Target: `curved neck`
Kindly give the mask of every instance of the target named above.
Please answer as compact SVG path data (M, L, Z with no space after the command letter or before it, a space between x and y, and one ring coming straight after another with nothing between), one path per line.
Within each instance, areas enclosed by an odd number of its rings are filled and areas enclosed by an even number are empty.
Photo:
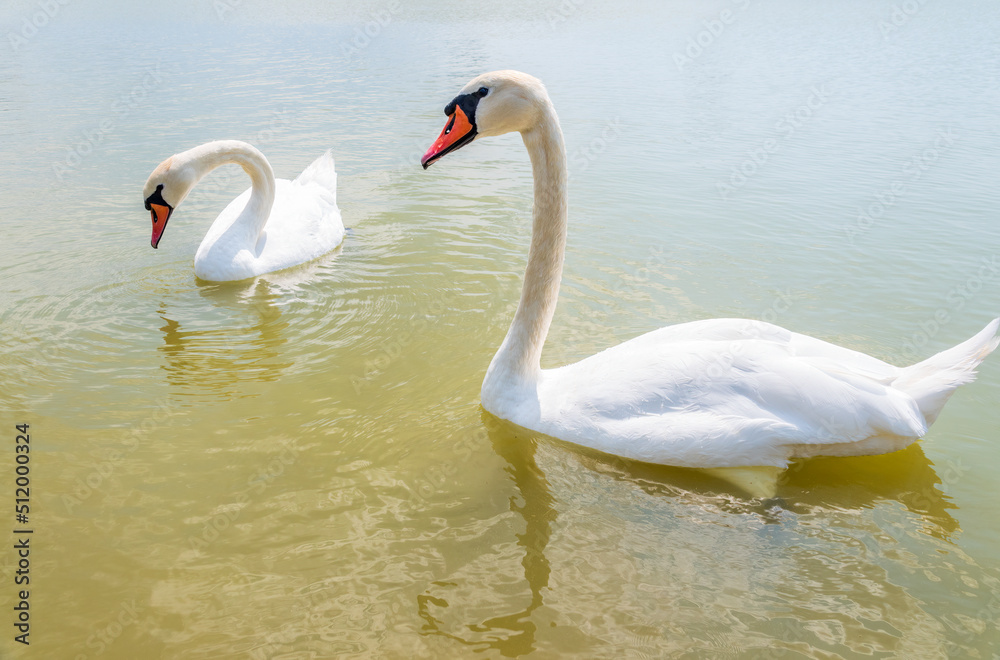
M567 234L567 176L565 147L559 122L551 103L546 99L541 121L531 129L521 134L530 156L534 181L534 195L532 237L519 305L509 330L488 371L484 385L494 379L532 382L539 376L541 351L556 308L561 279Z
M184 154L189 160L189 166L194 172L193 186L199 180L217 167L231 163L240 165L251 179L252 191L248 204L230 229L246 235L251 241L255 242L263 230L271 211L275 196L275 182L272 168L262 153L251 145L235 140L225 140L212 142L193 148Z

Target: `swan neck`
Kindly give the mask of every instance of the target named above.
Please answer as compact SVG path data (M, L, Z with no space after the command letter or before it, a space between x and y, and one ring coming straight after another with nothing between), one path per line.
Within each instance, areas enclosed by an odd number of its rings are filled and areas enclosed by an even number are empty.
M191 151L191 162L196 174L195 182L216 168L226 164L238 164L251 179L252 191L247 205L234 224L246 233L251 241L256 241L262 232L269 216L275 197L275 181L273 171L268 161L261 152L249 144L237 141L219 141L204 145L204 149L198 148Z
M557 304L565 252L567 229L567 175L565 147L559 122L551 103L546 99L540 121L521 135L530 156L534 182L532 236L519 304L507 335L490 368L494 376L532 382L536 380L541 373L540 360L542 350Z

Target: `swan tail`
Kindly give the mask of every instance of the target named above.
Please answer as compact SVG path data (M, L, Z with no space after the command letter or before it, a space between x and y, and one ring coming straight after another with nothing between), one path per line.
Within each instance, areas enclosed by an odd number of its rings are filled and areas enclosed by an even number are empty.
M337 176L334 159L332 155L332 150L327 150L323 155L318 158L305 169L295 180L296 183L302 184L315 183L330 191L334 196L334 202L336 197Z
M956 388L975 379L977 366L1000 344L1000 339L997 335L1000 324L1000 318L994 320L972 338L956 346L941 352L923 361L901 370L900 376L893 381L892 386L909 394L916 402L928 425L933 423Z

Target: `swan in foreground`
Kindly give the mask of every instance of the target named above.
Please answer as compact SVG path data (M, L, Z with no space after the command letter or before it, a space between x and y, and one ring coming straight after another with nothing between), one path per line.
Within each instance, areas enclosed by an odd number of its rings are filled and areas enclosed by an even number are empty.
M336 202L336 173L331 152L327 151L309 166L293 181L275 178L270 164L259 150L242 141L225 140L210 142L172 156L156 167L145 184L143 195L152 220L152 247L157 248L165 228L174 211L202 177L221 165L232 163L239 164L250 177L252 186L229 204L211 226L196 253L194 267L196 276L207 281L235 281L287 268L313 260L335 249L343 241L344 229Z
M492 414L533 431L637 461L698 468L740 468L744 466L771 466L775 472L796 457L874 455L902 449L926 433L955 388L975 378L975 368L998 344L999 318L968 341L914 365L900 369L870 356L759 321L734 319L705 320L663 327L570 365L542 371L539 359L558 299L567 232L567 181L566 154L560 124L543 84L535 78L516 71L498 71L473 78L446 107L447 125L422 159L423 168L480 137L519 131L533 164L534 192L532 237L520 301L507 335L488 368L481 390L482 406Z

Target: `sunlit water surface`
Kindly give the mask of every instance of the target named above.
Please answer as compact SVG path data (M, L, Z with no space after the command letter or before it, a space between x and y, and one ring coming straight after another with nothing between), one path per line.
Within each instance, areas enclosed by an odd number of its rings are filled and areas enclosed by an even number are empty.
M633 3L517 2L486 10L478 4L198 2L139 10L131 4L67 3L32 33L41 4L20 0L3 9L0 67L0 288L4 496L13 497L13 424L30 422L32 434L32 644L25 650L4 623L3 657L72 658L586 657L993 658L1000 648L1000 535L996 515L1000 453L1000 360L996 355L952 401L925 440L891 456L798 462L782 479L776 500L760 502L700 472L622 462L505 426L479 408L480 381L516 305L529 235L531 168L517 135L476 143L423 172L416 161L444 125L443 106L471 76L495 68L518 68L543 78L560 114L571 158L571 226L563 290L542 364L555 367L665 324L712 317L761 318L904 365L971 336L1000 311L1000 230L998 226L1000 15L993 0L894 4L888 0ZM235 165L218 170L193 191L153 252L140 190L152 167L172 153L217 138L245 139L262 149L280 177L291 178L330 146L338 162L340 204L349 233L341 250L304 267L238 284L208 284L193 278L192 257L211 220L248 182ZM10 618L15 556L7 549L0 598Z

